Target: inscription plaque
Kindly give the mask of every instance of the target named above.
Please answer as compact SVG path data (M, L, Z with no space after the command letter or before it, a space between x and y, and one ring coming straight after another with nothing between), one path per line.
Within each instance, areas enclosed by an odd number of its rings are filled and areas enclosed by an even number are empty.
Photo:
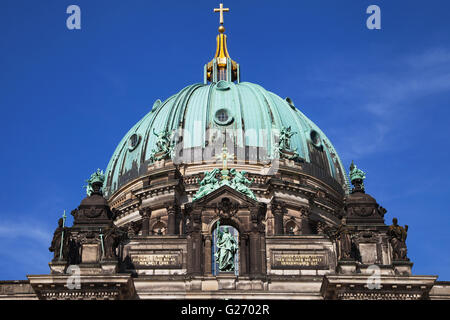
M327 262L327 257L325 253L308 252L296 251L291 251L283 250L281 251L272 251L272 268L275 269L328 269Z
M181 259L181 253L134 253L136 254L131 254L131 258L132 262L136 267L145 268L157 268L161 269L176 268L182 268Z

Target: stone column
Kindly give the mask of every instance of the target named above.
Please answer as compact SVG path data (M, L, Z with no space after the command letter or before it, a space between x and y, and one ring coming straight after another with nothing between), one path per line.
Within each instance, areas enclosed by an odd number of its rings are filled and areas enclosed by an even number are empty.
M144 236L148 236L149 234L149 224L151 213L151 209L149 208L143 208L139 210L139 213L142 217L142 235Z
M212 274L212 266L211 262L212 254L212 239L211 235L204 235L204 251L203 249L204 255L204 272L207 276Z
M300 231L302 235L305 234L311 234L313 233L311 228L309 220L310 214L310 209L305 207L302 207L300 210L301 214Z
M281 204L277 202L273 202L271 206L271 210L274 217L274 235L280 235L284 234L283 225L283 208Z
M194 267L193 264L193 247L192 234L188 234L187 237L187 274L193 274Z
M200 275L202 271L202 260L203 256L202 253L203 249L201 229L201 212L194 212L190 214L188 219L190 220L188 224L188 253L188 273L191 275Z
M192 273L195 275L201 275L202 271L202 243L201 234L196 232L192 234L192 254L193 268Z
M175 235L176 233L176 219L175 214L176 216L177 207L173 205L167 208L168 219L167 232L168 235Z
M249 260L250 264L249 268L250 274L255 275L257 275L261 273L260 262L260 249L259 236L258 232L254 231L250 233L249 238L250 245L249 248L250 258Z
M248 249L247 245L248 235L244 234L240 234L240 248L239 246L240 255L239 259L240 263L240 275L247 275L248 273L248 262L247 264L248 258Z
M259 235L260 247L261 247L260 256L261 269L260 269L262 274L266 274L267 265L266 252L266 248L265 233L264 231L260 231Z

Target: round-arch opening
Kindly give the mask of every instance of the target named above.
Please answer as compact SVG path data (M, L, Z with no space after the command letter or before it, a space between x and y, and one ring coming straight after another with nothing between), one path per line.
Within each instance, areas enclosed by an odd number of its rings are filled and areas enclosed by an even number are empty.
M299 227L295 221L291 220L290 220L286 223L285 228L285 234L290 235L295 235L299 234Z
M166 233L166 226L163 222L159 221L155 223L152 228L152 234L157 235L165 235Z
M227 274L233 274L237 276L239 275L239 258L240 252L239 243L239 231L234 223L228 219L223 219L218 230L216 222L212 231L211 254L212 275ZM221 268L225 268L222 271Z

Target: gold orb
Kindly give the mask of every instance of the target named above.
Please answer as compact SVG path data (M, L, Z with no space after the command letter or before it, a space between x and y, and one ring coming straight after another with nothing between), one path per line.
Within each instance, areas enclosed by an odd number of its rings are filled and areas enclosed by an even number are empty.
M224 33L225 31L225 29L223 25L219 26L218 30L220 33Z

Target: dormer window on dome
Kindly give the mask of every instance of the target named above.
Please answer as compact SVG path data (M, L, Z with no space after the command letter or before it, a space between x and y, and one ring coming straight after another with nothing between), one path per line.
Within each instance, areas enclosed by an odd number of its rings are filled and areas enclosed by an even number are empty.
M136 134L133 134L129 139L128 143L128 147L129 151L133 151L138 145L141 139L140 135Z
M223 125L228 125L233 122L233 118L231 115L229 110L225 108L221 108L215 112L215 122L220 125L225 126Z

